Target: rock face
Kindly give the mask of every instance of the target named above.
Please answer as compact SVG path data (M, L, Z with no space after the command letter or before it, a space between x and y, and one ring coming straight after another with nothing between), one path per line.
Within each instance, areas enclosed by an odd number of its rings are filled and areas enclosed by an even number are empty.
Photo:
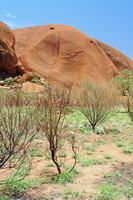
M28 92L41 93L43 92L44 94L44 87L41 85L36 84L36 83L27 82L22 85L22 89L24 92Z
M15 66L17 63L17 57L14 50L15 38L12 32L6 24L4 24L1 20L0 22L0 72L7 72L11 74L15 74L16 72L16 66Z
M114 48L100 41L96 40L95 40L96 42L105 53L112 62L116 67L119 71L121 71L125 69L128 69L133 70L133 61L128 57L121 52Z
M28 81L30 81L35 77L31 74L33 73L28 72L24 74L20 77L18 77L14 78L14 82L20 83L24 83Z
M133 69L133 61L127 57L127 56L110 46L94 39L88 36L78 29L68 25L43 25L37 26L17 29L12 30L16 39L15 48L17 55L25 70L30 71L34 73L38 76L50 80L59 82L76 81L83 78L88 79L92 78L101 81L109 81L117 74L119 74L119 71L126 68L129 69Z
M129 69L133 70L133 61L125 55L116 49L106 44L88 36L78 29L68 25L43 25L17 29L11 30L7 25L0 21L0 72L7 72L11 74L20 74L24 76L23 74L28 71L34 73L38 76L53 82L57 82L61 83L71 81L78 81L81 79L92 79L109 82L120 71L124 69Z

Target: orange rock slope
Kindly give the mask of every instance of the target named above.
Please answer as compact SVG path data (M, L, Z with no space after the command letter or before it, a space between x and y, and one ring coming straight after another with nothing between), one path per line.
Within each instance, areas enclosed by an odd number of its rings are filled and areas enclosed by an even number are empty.
M68 25L43 25L39 26L36 26L17 29L12 30L15 36L15 50L19 60L23 66L26 71L30 71L34 73L40 77L50 80L59 82L76 81L80 79L88 79L92 78L101 81L110 81L121 70L125 69L125 68L133 70L133 61L125 55L119 51L102 42L96 40L88 36L78 29Z

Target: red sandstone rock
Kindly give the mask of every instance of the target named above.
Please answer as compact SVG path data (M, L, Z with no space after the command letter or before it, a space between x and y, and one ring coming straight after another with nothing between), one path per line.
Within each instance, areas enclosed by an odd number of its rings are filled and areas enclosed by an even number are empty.
M22 85L22 90L25 92L32 92L39 93L44 92L44 87L41 85L36 84L36 83L27 82Z
M18 29L12 30L16 38L16 42L15 46L16 52L25 70L30 71L34 73L38 76L55 82L59 82L76 81L80 79L90 79L90 78L102 81L109 81L121 70L126 68L133 69L133 61L125 55L117 50L113 48L108 45L94 39L88 36L78 29L68 25L44 25L40 26L36 26Z
M33 73L28 72L24 74L22 74L24 75L20 77L16 77L14 80L14 82L20 83L24 83L28 81L30 81L35 77L31 74Z
M128 57L124 54L116 49L100 41L96 40L95 40L96 42L101 48L112 62L116 67L119 71L121 71L125 69L128 69L133 70L133 61Z
M9 72L11 74L15 74L16 72L16 68L15 66L17 62L17 58L14 50L15 38L12 32L8 26L1 21L0 22L0 72Z
M23 75L25 72L25 70L21 62L19 60L16 65L16 69L18 74Z

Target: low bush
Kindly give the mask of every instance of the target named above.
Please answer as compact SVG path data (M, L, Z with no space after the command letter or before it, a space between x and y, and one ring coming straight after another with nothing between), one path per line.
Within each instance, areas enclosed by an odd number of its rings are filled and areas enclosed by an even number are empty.
M113 88L107 86L102 84L95 81L95 82L88 81L83 83L82 84L81 90L79 92L79 97L78 101L80 102L79 108L80 110L85 116L88 120L90 125L91 126L94 133L96 132L96 127L100 124L106 120L107 120L118 112L119 100L119 95L118 91Z
M10 86L8 85L13 85L13 78L12 77L8 77L10 78L6 78L4 81L4 84Z

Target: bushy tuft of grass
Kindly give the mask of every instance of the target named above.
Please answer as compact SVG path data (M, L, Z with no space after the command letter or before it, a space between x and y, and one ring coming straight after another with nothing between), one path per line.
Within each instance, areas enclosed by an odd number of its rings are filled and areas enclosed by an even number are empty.
M95 149L93 145L84 145L84 149L89 150L93 152L95 151Z
M95 144L95 145L100 146L100 145L104 145L105 143L102 139L98 139Z
M79 159L79 163L80 163L82 167L90 166L91 165L96 165L101 164L104 162L100 159L99 159L91 157L84 157L86 158L81 158Z
M34 156L39 157L43 157L45 154L40 150L38 149L36 150L31 153L32 158Z
M101 186L100 194L99 199L100 200L106 199L107 200L113 200L114 198L114 196L116 189L114 185L110 183L103 183Z
M10 86L8 85L13 85L13 78L12 77L8 77L10 78L6 78L4 81L4 84Z
M39 184L38 183L38 182L36 178L29 178L27 177L21 180L20 181L20 177L15 177L13 182L7 183L6 186L6 191L9 191L11 193L16 191L20 191L25 190L30 188L31 186Z
M109 159L113 158L114 157L110 154L106 153L104 154L104 158Z
M124 146L122 149L124 153L129 154L133 153L133 144L132 146L130 145L126 145L128 146Z
M84 200L83 199L85 200L86 198L84 194L80 193L77 191L72 190L71 188L66 188L68 189L65 189L63 194L61 195L63 199L74 199L72 200L76 199L74 200L78 199L82 200L80 199Z
M125 147L127 144L125 142L116 140L115 142L116 146L121 147Z
M55 177L54 175L54 182L56 183L65 184L71 182L72 182L73 179L78 173L76 169L74 169L70 172L67 168L67 170L61 173L56 175Z

